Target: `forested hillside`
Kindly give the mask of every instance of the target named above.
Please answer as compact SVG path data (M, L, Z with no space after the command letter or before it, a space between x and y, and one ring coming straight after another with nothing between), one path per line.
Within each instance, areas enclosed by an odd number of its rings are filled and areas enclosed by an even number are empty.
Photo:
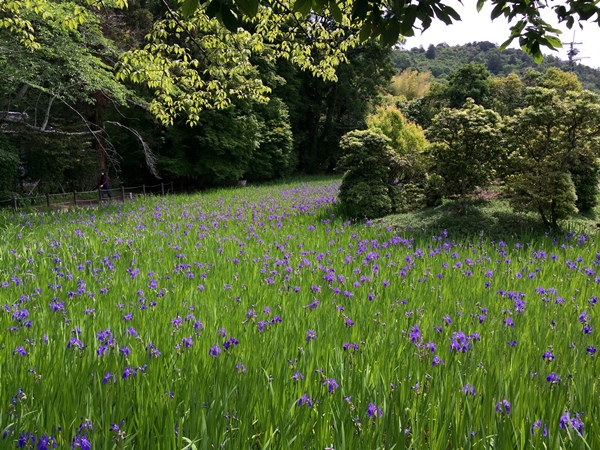
M392 56L395 67L400 71L408 68L422 72L431 72L432 76L438 79L444 79L464 65L472 62L485 65L492 75L503 77L513 73L523 76L528 68L532 68L544 73L549 67L555 67L565 71L571 71L570 61L564 61L552 55L545 56L541 64L537 65L529 54L519 49L510 48L500 51L499 46L487 41L470 43L458 46L450 46L446 44L430 45L426 50L422 47L414 47L410 49L394 49ZM585 65L585 59L573 64L573 70L584 88L595 91L600 93L600 71Z

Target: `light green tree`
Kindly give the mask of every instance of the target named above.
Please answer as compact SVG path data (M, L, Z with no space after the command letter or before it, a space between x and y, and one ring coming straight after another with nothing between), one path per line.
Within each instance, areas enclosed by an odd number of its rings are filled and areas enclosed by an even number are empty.
M96 12L113 8L125 8L128 0L84 0L80 2L44 0L12 0L0 2L0 29L5 29L15 36L20 44L28 50L32 51L40 49L45 44L40 39L40 23L45 27L50 27L65 32L78 31L81 27L97 22Z
M529 89L525 101L527 106L507 122L505 141L510 151L510 168L513 174L507 181L513 207L518 210L530 210L538 212L545 226L557 227L559 222L578 212L578 205L585 211L589 211L597 204L598 188L598 170L597 159L600 154L600 106L596 95L587 91L568 91L562 98L562 91L538 87Z
M579 81L576 73L569 72L565 72L555 67L550 67L544 74L540 76L537 86L551 89L555 89L560 96L563 97L569 92L579 92L583 90L581 83Z
M579 203L586 209L595 206L597 199L598 172L596 158L600 157L599 135L600 108L597 96L586 91L578 92L570 91L562 99L559 90L536 87L529 90L525 100L527 106L507 122L505 141L510 151L510 165L513 175L508 178L508 187L511 203L516 210L530 210L538 212L545 225L556 228L560 221L578 212L578 191L584 201ZM597 168L590 174L590 167L581 168L586 162ZM574 184L574 179L578 180L578 185Z
M407 121L405 117L400 110L393 106L377 107L374 113L368 116L366 120L368 127L372 129L377 128L386 136L390 139L390 146L401 156L410 153L421 153L426 147L428 143L422 128L417 124Z
M466 212L467 195L475 188L484 184L493 178L502 153L499 144L501 133L501 118L497 113L475 104L472 99L468 99L463 108L459 109L444 108L434 119L431 125L426 132L426 136L432 144L428 150L435 162L434 171L444 179L447 195L459 195L462 203L461 212Z
M391 140L389 144L398 157L397 161L398 165L396 175L395 183L399 192L400 206L396 209L405 210L417 209L422 206L425 196L428 166L430 165L428 156L423 152L428 144L423 129L417 124L407 121L399 109L392 106L378 107L374 113L367 117L367 125L369 129L380 131Z
M415 70L406 69L399 74L393 77L390 84L389 91L395 96L402 97L408 101L423 97L429 89L431 76L431 72L425 72L421 73Z
M493 77L490 81L490 108L497 112L503 117L513 115L517 109L523 106L525 91L525 85L517 74L512 73L505 77Z

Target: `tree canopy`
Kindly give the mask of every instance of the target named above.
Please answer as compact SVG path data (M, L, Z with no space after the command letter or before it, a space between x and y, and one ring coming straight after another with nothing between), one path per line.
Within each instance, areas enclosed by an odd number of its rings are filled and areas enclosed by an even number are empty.
M436 19L448 24L461 20L459 14L444 0L180 0L174 1L158 0L162 15L148 34L146 45L122 55L117 76L123 81L141 84L152 91L151 112L165 124L172 124L175 117L183 115L191 126L198 123L200 110L215 108L227 108L235 98L250 98L265 101L269 90L260 81L250 60L254 54L261 53L263 57L288 59L299 67L327 80L337 80L337 65L347 61L346 53L361 42L376 38L384 45L396 44L404 36L413 36L416 30L426 30ZM558 20L570 27L582 21L600 22L600 7L592 0L573 0L544 4L527 0L478 0L476 6L479 11L486 3L493 5L492 18L506 17L512 25L503 48L515 39L539 61L542 57L541 47L557 48L561 46L558 33L541 15L542 9L552 9ZM100 11L127 7L127 0L111 0L71 2L63 0L12 0L0 3L0 29L8 30L20 44L30 50L39 49L43 42L39 26L51 26L71 32L96 19Z
M394 44L403 36L413 36L416 29L427 30L435 19L449 25L455 21L460 21L460 15L446 1L436 0L295 0L287 6L285 1L261 0L234 0L227 2L220 0L180 0L182 12L190 14L197 9L207 10L207 15L218 18L233 32L237 25L237 17L255 17L262 7L272 8L278 5L306 16L314 12L320 13L327 9L339 23L344 17L342 11L350 4L352 22L361 24L360 36L362 40L378 37L383 44ZM561 47L561 42L557 34L561 33L542 17L542 9L551 9L559 21L571 28L580 21L592 21L600 24L600 7L595 0L572 0L541 3L528 0L477 0L476 7L479 12L486 3L493 6L491 18L505 17L511 24L510 33L501 48L505 48L517 38L521 47L527 49L538 62L542 60L542 47L555 48Z

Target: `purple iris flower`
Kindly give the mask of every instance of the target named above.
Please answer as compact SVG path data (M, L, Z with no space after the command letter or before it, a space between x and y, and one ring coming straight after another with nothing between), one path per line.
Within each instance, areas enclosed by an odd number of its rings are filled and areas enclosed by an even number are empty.
M552 361L556 358L555 357L550 351L546 351L542 356L542 358L543 360Z
M507 399L503 399L502 401L498 401L498 402L495 407L496 412L503 412L507 414L510 414L511 408L511 406Z
M327 388L330 393L334 393L335 391L339 386L336 380L332 378L327 378L323 383L324 386L327 386Z
M301 406L305 405L309 407L312 407L315 403L314 399L309 397L308 396L305 392L298 400L297 402L297 406Z
M546 379L547 379L548 382L552 384L560 384L561 380L560 376L553 372L551 372Z
M383 412L381 407L377 406L373 403L369 403L367 411L367 415L369 418L382 417Z
M535 435L536 430L541 429L542 427L542 422L541 420L537 420L532 424L531 431L531 435ZM547 437L548 432L546 424L543 424L542 435L543 437Z
M465 384L461 389L462 393L473 396L477 395L476 394L475 387L469 384Z

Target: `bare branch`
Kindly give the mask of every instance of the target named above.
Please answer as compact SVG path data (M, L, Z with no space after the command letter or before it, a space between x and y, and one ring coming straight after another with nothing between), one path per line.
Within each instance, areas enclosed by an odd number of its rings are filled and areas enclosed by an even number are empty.
M144 140L140 133L136 130L118 122L110 121L105 121L105 123L121 127L131 132L138 140L141 143L143 150L147 166L152 174L159 179L161 178L157 170L156 166L157 160L156 156L148 145Z
M102 133L103 129L97 130L93 129L93 127L91 126L89 121L84 117L82 113L78 111L78 110L68 103L63 99L60 99L63 104L65 105L78 115L87 129L88 129L88 133L94 137L94 139L98 140L99 139L97 135Z
M33 125L20 121L17 126L21 126L33 131L37 132L41 134L47 134L63 136L81 136L94 135L102 132L102 130L90 131L73 132L69 132L53 129L43 129L34 125ZM0 133L5 134L18 134L23 132L19 130L14 128L5 128L0 128ZM6 123L12 121L4 119L0 121Z

